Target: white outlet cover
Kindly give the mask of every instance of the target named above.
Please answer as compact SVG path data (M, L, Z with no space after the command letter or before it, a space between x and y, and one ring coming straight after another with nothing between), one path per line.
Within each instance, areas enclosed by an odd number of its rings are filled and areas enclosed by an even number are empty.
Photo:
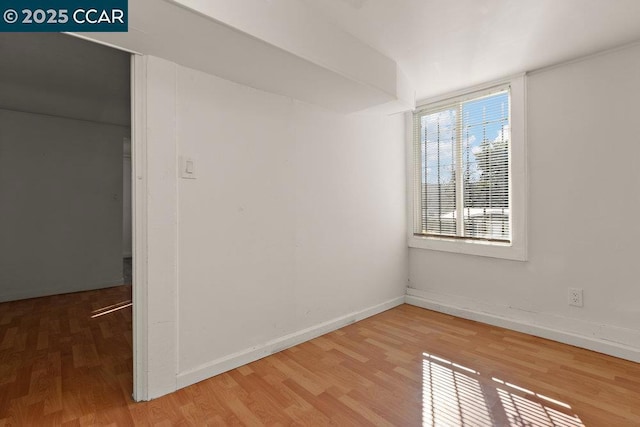
M569 305L579 307L583 307L583 290L578 288L568 288L568 301Z

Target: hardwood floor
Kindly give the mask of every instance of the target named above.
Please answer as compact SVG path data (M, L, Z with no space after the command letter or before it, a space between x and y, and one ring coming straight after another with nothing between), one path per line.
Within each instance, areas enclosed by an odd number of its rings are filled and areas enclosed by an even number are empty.
M405 305L150 402L136 403L131 400L132 379L130 286L0 304L0 425L312 425L338 425L539 426L640 426L640 365L550 341Z

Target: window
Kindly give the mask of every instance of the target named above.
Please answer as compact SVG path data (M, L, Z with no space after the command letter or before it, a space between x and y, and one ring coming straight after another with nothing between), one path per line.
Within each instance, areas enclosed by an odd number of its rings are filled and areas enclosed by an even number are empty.
M412 151L413 174L410 184L414 193L409 246L424 248L524 260L524 194L525 190L524 123L524 77L503 84L495 85L442 101L425 104L414 112L411 118L413 130Z
M508 87L482 95L475 94L472 98L458 101L446 106L417 112L414 119L414 135L419 162L417 162L420 205L420 216L415 232L420 235L458 237L491 240L507 243L511 242L509 206L509 142L510 138L509 121L510 112L509 103L510 95Z

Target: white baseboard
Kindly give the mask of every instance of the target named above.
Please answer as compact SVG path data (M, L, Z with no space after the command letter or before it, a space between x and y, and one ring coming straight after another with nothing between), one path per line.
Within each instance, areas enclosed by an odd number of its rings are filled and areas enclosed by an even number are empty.
M0 302L5 302L33 298L55 295L78 292L94 290L112 287L122 285L124 282L124 278L119 278L121 279L80 286L67 286L60 288L43 288L23 289L18 292L12 292L4 294L0 294Z
M404 303L406 296L401 296L369 308L348 314L303 330L269 341L265 343L207 363L189 371L178 374L177 379L177 385L178 389L182 388L254 361L325 334L366 318L375 315Z
M447 297L442 295L414 289L408 289L405 301L408 304L447 314L496 326L540 337L640 363L640 345L636 348L625 343L640 343L640 332L627 329L593 324L588 322L563 319L574 331L569 332L561 329L554 325L544 324L553 322L560 323L558 316L541 313L528 313L528 320L512 318L502 314L507 310L496 307L489 307L467 301L463 306L453 298L447 302ZM615 341L605 337L616 337Z

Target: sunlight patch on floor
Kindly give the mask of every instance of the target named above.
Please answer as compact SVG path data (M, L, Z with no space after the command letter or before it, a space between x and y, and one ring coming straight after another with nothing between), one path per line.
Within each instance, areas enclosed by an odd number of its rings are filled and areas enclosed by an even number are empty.
M99 317L121 310L132 306L132 300L128 300L116 304L100 308L92 312L91 318L95 318Z
M483 426L502 425L512 427L521 427L532 426L551 427L559 425L570 427L585 427L578 416L570 412L571 406L563 402L496 378L485 378L476 370L427 353L423 353L423 426Z

